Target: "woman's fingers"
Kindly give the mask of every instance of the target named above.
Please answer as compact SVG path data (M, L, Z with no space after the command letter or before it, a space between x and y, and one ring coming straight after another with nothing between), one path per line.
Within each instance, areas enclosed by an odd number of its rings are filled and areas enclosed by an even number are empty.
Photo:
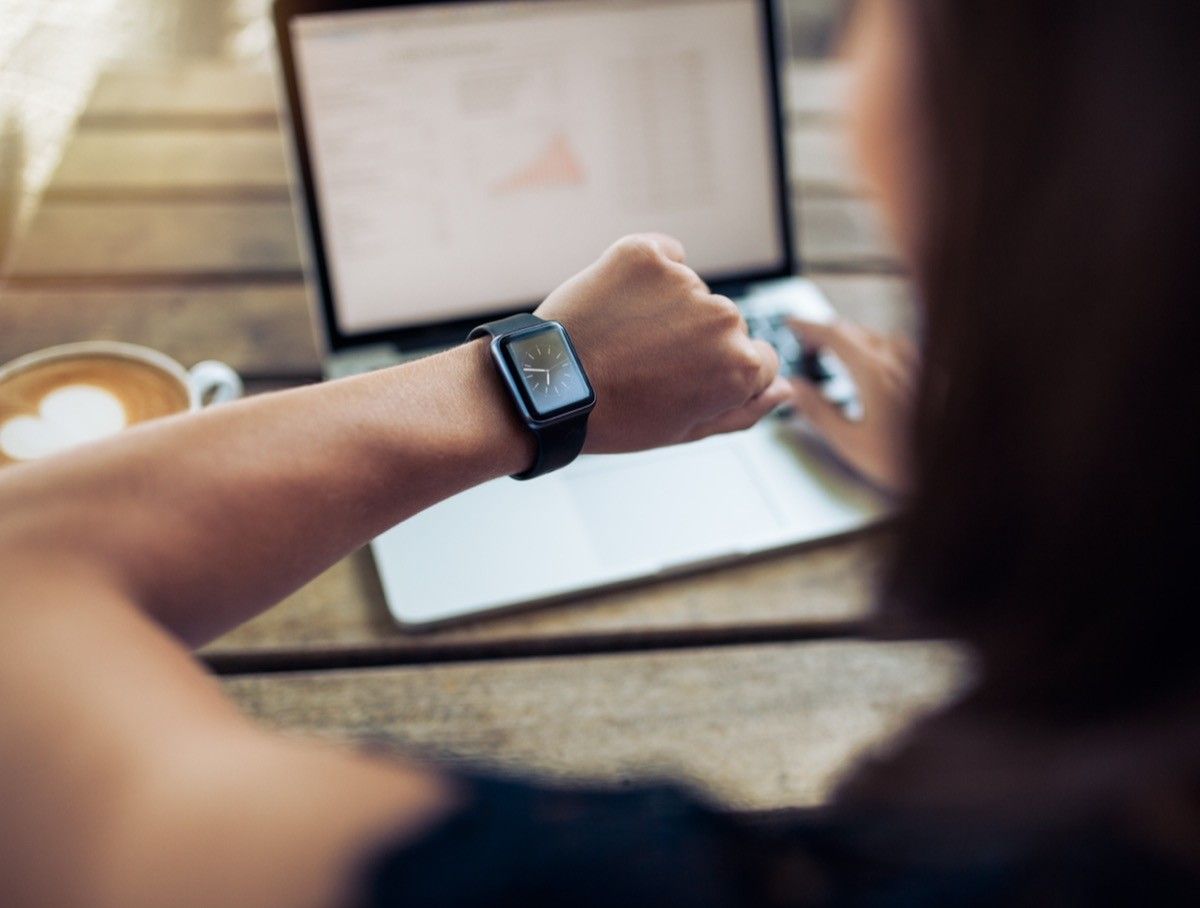
M839 358L849 371L857 387L864 414L861 420L847 420L840 407L826 399L820 387L806 380L795 381L795 406L798 411L844 460L884 488L899 492L907 486L906 449L912 378L918 354L909 342L877 335L858 326L843 322L828 324L798 321L792 325L809 349L828 350Z
M820 389L807 380L800 379L793 381L793 404L796 409L835 449L844 455L852 454L854 437L858 432L859 424L847 419L840 407L826 399Z
M844 321L824 323L795 319L790 319L789 324L808 349L828 349L840 359L855 378L867 367L876 352L871 340L872 335L861 327Z

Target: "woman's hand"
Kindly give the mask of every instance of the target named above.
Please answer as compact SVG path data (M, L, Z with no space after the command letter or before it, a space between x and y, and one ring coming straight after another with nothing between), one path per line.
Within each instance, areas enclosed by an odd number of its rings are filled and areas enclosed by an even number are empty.
M711 294L702 280L685 263L684 247L676 240L656 233L627 237L617 242L593 265L557 289L536 312L539 316L561 322L568 328L597 394L597 405L589 421L587 451L594 453L614 453L648 449L747 428L793 396L789 383L778 377L778 357L768 344L750 339L740 311L731 300Z
M842 322L827 324L793 321L792 326L807 348L829 349L845 364L857 386L863 409L862 421L848 420L839 408L827 400L816 385L801 379L794 382L795 391L794 406L846 462L876 484L892 492L904 494L909 488L908 433L918 356L915 347L906 339L878 335L858 325Z

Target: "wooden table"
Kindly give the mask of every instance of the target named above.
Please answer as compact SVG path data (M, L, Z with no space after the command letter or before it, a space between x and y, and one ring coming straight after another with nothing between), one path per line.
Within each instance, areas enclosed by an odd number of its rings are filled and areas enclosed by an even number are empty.
M333 737L381 739L447 761L613 779L649 771L685 775L739 808L770 809L818 802L861 752L884 745L916 716L952 696L966 673L963 657L945 644L868 642L861 634L879 561L878 532L689 577L588 596L563 604L416 635L399 631L390 620L366 552L347 559L271 611L204 649L202 654L244 709L267 724ZM111 71L102 77L29 231L15 251L0 296L0 362L45 345L107 337L148 344L185 362L219 357L239 369L254 393L319 379L290 208L272 87L266 73L208 65L162 71ZM834 66L805 64L789 73L791 149L804 257L811 274L846 315L882 329L909 329L913 316L905 283L848 159L839 111L845 76Z

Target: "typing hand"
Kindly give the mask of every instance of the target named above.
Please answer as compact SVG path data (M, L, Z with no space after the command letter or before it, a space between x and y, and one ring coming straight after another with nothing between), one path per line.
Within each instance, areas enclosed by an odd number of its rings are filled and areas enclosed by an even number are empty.
M748 428L792 396L791 384L778 377L779 361L770 345L749 338L740 310L728 299L711 294L701 279L685 264L684 248L677 240L656 233L622 238L594 264L556 290L536 312L539 316L560 321L568 329L597 393L597 404L590 418L586 451L614 453L647 449Z
M824 397L819 386L803 379L794 380L794 407L848 464L879 486L896 493L907 492L910 478L908 464L909 424L917 364L916 348L906 339L878 335L858 325L842 322L824 324L792 320L792 327L808 349L828 349L842 361L856 384L863 410L862 420L849 420L839 408Z

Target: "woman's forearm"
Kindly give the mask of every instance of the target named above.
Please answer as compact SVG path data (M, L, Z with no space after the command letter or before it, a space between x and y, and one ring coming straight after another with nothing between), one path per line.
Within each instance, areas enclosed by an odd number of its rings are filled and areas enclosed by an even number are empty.
M478 483L524 469L533 459L532 441L507 402L483 340L408 365L352 379L260 397L235 405L140 428L89 449L39 464L12 468L0 476L0 569L11 575L82 568L114 585L163 624L192 643L201 643L251 617L378 533L430 505Z
M9 467L0 473L0 578L23 578L30 608L44 577L80 577L80 595L100 583L191 643L203 642L253 616L377 534L424 508L484 481L525 470L534 460L533 438L519 421L482 340L434 357L353 379L272 395L135 428L114 438L37 464ZM741 313L730 300L715 296L683 262L683 247L666 237L640 236L619 241L595 263L552 293L537 313L567 326L595 387L597 402L589 421L588 451L614 453L647 449L747 427L792 395L769 345L749 339ZM22 607L11 598L0 584L0 608Z

